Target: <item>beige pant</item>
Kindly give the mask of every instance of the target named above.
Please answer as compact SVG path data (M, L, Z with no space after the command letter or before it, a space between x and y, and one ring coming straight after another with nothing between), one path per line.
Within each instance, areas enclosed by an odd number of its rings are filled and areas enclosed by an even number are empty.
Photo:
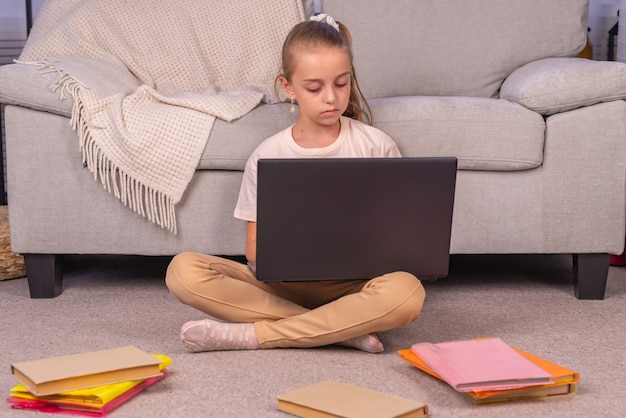
M253 323L259 343L262 348L288 347L312 347L332 344L370 333L383 331L407 325L418 318L425 298L425 291L420 281L413 275L403 272L390 273L370 280L300 282L288 283L265 283L258 281L244 264L214 256L187 252L175 256L167 269L166 282L171 293L180 301L214 317L228 322Z

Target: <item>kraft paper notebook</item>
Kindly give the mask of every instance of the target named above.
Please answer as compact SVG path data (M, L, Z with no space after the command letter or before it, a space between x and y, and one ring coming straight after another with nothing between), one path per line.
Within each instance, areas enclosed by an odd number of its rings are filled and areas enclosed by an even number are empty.
M16 363L11 366L12 374L17 381L22 384L34 395L41 396L132 380L143 379L160 375L160 367L161 361L136 347L130 346L111 349Z
M579 373L518 349L514 348L520 354L537 365L541 367L552 375L553 383L505 390L492 391L492 390L481 391L461 392L465 395L472 401L477 404L506 401L512 401L532 399L543 399L548 398L574 395L577 390L577 383L580 377ZM398 350L401 359L422 371L436 378L445 382L443 378L436 373L417 355L410 349Z
M427 416L428 410L427 404L345 383L330 380L321 382L285 393L277 396L279 410L304 418L331 418L335 417L350 418L415 418Z
M449 384L458 391L499 390L510 389L552 383L552 375L548 372L523 356L499 338L488 338L471 340L444 342L435 344L429 343L422 343L414 344L410 349L418 356L436 373Z
M94 387L85 389L81 389L43 396L38 396L34 395L23 385L19 384L11 388L11 396L26 399L43 401L48 402L55 402L73 404L83 404L98 407L102 407L117 398L121 395L139 385L147 379L138 379ZM165 355L159 354L152 354L152 356L161 361L160 370L163 371L172 364L171 358ZM160 375L155 378L160 380Z

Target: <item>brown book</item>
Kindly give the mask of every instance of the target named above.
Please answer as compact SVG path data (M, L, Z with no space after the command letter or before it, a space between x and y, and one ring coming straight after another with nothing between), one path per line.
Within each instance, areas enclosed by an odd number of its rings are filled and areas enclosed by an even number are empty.
M12 364L12 373L15 379L22 384L34 395L41 396L138 379L144 379L160 375L160 360L134 346L127 346L118 348L16 363Z
M304 418L331 418L335 417L350 418L414 418L427 416L428 412L427 404L357 386L330 380L321 382L292 391L277 396L279 410Z

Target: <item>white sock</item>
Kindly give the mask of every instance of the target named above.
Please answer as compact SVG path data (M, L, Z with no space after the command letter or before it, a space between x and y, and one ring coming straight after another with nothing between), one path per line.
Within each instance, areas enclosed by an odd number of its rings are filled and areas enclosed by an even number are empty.
M181 338L186 347L193 352L224 350L258 349L259 347L254 328L253 323L227 323L209 319L197 321L190 321L184 324L181 329Z
M348 340L338 343L338 345L350 347L355 348L371 353L379 353L384 351L384 347L382 343L376 335L372 333L352 338Z

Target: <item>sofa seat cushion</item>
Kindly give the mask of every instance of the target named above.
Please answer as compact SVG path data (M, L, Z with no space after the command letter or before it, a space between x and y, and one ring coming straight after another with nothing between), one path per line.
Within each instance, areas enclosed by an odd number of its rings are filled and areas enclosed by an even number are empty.
M198 169L203 170L211 169L224 170L243 170L247 160L257 146L266 139L296 122L297 112L290 112L291 105L286 103L271 104L261 104L239 119L229 122L217 119L210 134L208 142L198 165Z
M545 123L542 116L518 104L498 99L455 97L412 96L370 100L370 105L374 116L373 125L390 135L397 143L404 156L456 156L459 160L459 169L506 171L531 169L540 166L542 162L545 131Z
M531 169L542 164L545 126L544 119L538 114L520 105L503 100L495 99L451 97L428 97L416 96L378 99L370 100L374 118L373 125L387 133L395 140L404 156L456 156L459 160L459 169L505 171ZM240 119L229 123L218 119L215 123L206 148L197 169L243 170L248 157L261 142L295 122L297 114L289 111L290 104L261 105Z

